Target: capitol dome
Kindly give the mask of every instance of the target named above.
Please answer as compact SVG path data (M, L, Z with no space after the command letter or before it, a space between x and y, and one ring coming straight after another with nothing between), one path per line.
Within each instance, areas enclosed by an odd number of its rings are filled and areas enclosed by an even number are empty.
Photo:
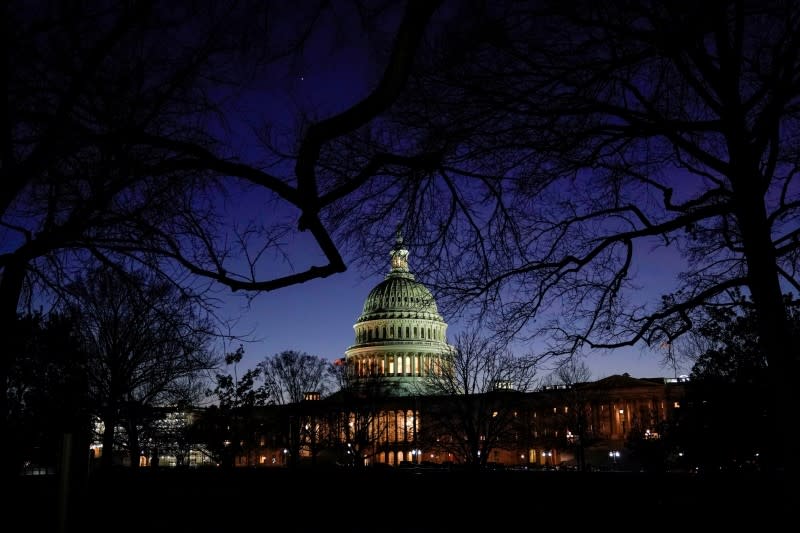
M356 379L379 378L388 385L387 389L396 394L409 394L422 392L425 377L441 368L441 357L451 352L452 348L446 341L447 324L439 313L435 300L430 290L415 279L408 267L408 251L403 242L402 236L398 234L395 244L390 253L391 268L384 280L372 289L367 297L361 314L354 325L355 343L345 352L345 361Z
M429 289L415 280L413 275L407 271L393 271L369 293L364 306L360 321L378 318L409 316L436 320L441 318L438 311L436 303Z

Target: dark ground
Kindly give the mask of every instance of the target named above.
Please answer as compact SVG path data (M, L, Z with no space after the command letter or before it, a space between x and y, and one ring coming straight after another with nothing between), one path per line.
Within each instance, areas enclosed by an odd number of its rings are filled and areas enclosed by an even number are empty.
M235 531L415 533L429 532L512 531L698 531L697 526L707 526L710 531L776 531L797 526L794 516L785 524L776 500L783 490L773 477L751 473L708 476L685 474L652 474L633 472L558 472L502 471L470 472L423 470L314 470L254 469L182 471L165 469L95 475L69 492L70 528L59 525L58 476L22 476L5 501L9 506L0 523L1 531L107 532L222 532ZM790 504L800 503L790 494Z

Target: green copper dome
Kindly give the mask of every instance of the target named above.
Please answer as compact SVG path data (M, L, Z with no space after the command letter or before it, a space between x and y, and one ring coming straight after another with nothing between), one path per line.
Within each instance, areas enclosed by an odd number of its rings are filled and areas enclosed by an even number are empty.
M398 231L395 244L391 251L391 268L385 279L372 289L365 302L362 312L354 326L355 343L345 351L345 364L350 376L355 378L355 384L374 385L377 378L383 393L392 396L401 396L425 393L428 376L442 368L442 358L454 351L446 340L447 325L439 313L432 293L421 283L417 282L408 267L408 252Z
M386 276L384 280L372 289L365 302L362 313L358 320L359 322L381 318L419 318L441 320L435 300L430 290L421 283L416 281L414 275L409 271L407 262L408 250L404 247L402 237L398 235L395 246L391 251L391 270Z

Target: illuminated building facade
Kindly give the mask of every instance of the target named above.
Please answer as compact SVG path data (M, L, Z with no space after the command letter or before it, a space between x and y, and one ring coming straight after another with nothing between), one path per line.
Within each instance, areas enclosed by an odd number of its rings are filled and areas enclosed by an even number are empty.
M425 377L441 370L454 351L447 341L447 326L430 291L409 271L408 252L399 234L390 253L391 267L384 280L371 290L354 326L355 340L338 364L343 365L349 385L326 399L311 391L300 404L266 406L240 410L228 419L208 411L201 418L207 435L214 435L215 442L205 442L205 457L215 456L214 463L242 466L282 467L295 463L358 465L426 466L465 463L551 469L566 465L608 466L627 461L626 441L632 434L644 439L659 439L664 424L671 420L684 396L684 383L665 379L636 379L626 374L566 387L551 387L532 392L515 391L510 383L497 384L496 390L480 395L426 395ZM200 464L190 451L162 449L160 465ZM150 461L143 450L143 465Z
M392 267L384 280L371 290L354 326L355 342L337 364L344 365L351 387L328 398L303 401L300 405L257 409L261 412L280 410L288 413L264 442L276 443L275 447L241 456L236 464L286 464L286 454L297 454L305 460L365 465L384 464L396 466L451 463L472 462L551 467L565 463L597 464L618 461L627 437L634 431L647 438L659 438L660 428L672 416L683 394L683 385L662 379L636 379L624 374L593 382L523 393L506 384L485 395L442 396L425 394L425 378L445 366L454 348L447 343L447 326L430 291L409 271L408 252L399 234L390 253ZM285 427L296 428L287 434Z

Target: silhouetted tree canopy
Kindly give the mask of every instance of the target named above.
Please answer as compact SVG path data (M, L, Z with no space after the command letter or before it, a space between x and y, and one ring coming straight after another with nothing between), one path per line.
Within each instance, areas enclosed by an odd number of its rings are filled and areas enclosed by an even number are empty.
M235 409L241 407L251 407L265 404L268 400L262 387L258 387L257 383L261 375L261 368L247 369L240 378L238 366L245 352L244 348L241 344L236 350L225 355L224 359L226 366L233 367L233 374L215 374L216 384L215 389L206 391L206 396L217 396L219 407L223 410Z
M692 382L698 381L727 383L746 382L758 382L767 383L767 358L759 343L759 331L757 318L751 300L740 295L742 304L737 308L709 308L706 322L699 325L693 336L695 342L687 344L686 349L702 350L699 354L695 354L693 366L689 377ZM790 293L784 296L788 313L791 336L791 349L796 350L800 349L800 304Z
M453 342L454 349L452 353L444 355L440 368L432 370L425 379L420 392L439 396L435 412L428 413L423 424L421 440L433 448L445 453L452 453L461 462L475 466L484 465L489 461L493 450L501 447L513 439L519 423L517 408L521 410L522 393L531 391L537 371L538 358L531 356L515 356L499 344L481 336L475 330L458 334Z
M556 356L642 344L660 350L691 330L709 306L738 306L729 290L737 288L751 296L772 381L775 444L784 462L799 455L777 427L796 407L790 376L798 375L798 354L789 350L787 312L781 296L786 286L798 290L798 184L799 20L796 2L498 2L443 7L432 21L428 44L405 90L389 110L371 121L369 134L343 137L336 144L337 154L324 159L332 183L371 171L364 163L370 153L431 153L432 168L412 172L378 172L325 213L341 238L361 249L367 262L377 260L373 244L402 224L418 260L418 276L435 288L439 302L450 311L472 311L505 338L544 340L547 352ZM650 279L639 268L643 263L666 267Z
M152 407L173 406L181 402L192 404L198 402L208 373L220 364L211 344L215 333L211 322L197 307L194 299L183 294L169 281L141 272L127 273L105 268L90 271L68 287L70 297L63 306L75 320L79 344L86 355L86 372L90 404L93 414L103 422L103 463L110 466L117 425L125 425L125 443L131 455L131 466L138 466L139 449L138 434Z
M285 5L268 2L183 2L153 3L144 1L79 4L11 2L6 8L7 79L6 134L1 143L3 188L0 197L0 223L3 245L0 254L0 323L14 323L19 306L61 290L91 259L107 264L130 264L169 275L181 286L197 286L197 277L230 289L268 291L343 271L346 264L319 216L320 209L350 192L350 184L320 189L315 167L321 146L330 139L360 128L371 114L385 109L404 85L415 50L435 5L411 4L406 10L377 5L362 10L359 2L335 9L315 2ZM261 117L253 114L246 104L253 94L262 101L305 61L305 46L314 36L336 42L330 27L346 20L346 27L370 28L362 34L388 46L388 52L376 45L375 57L386 58L364 102L314 123L302 118L290 146L299 146L297 157L289 156L272 139L283 136L280 103L264 105ZM325 264L297 266L282 247L291 232L308 232L325 258ZM241 217L240 193L264 206L265 217ZM372 26L387 23L398 32L382 40ZM0 358L0 381L5 387L11 361ZM398 157L375 157L369 168L380 169Z
M683 452L682 461L707 471L750 471L764 467L764 454L769 451L768 440L771 428L768 416L771 395L767 358L758 342L759 330L755 311L750 300L740 295L742 303L739 309L715 308L709 310L707 321L699 326L694 335L696 342L689 345L701 351L696 357L686 388L687 393L678 420L673 421L667 440L672 447ZM800 350L800 318L798 302L786 294L785 301L789 311L792 336L791 350Z
M86 374L85 353L78 342L77 329L74 320L67 315L34 313L20 317L13 329L14 335L19 339L18 352L10 354L12 363L7 392L8 398L10 432L5 436L13 453L4 458L16 470L21 466L18 461L28 462L34 466L52 468L58 465L64 433L84 434L81 443L87 443L90 430Z
M576 467L583 472L586 468L585 450L594 443L591 420L591 405L590 400L596 400L598 395L596 391L588 392L585 386L590 381L591 372L584 362L573 359L555 369L549 378L545 379L543 385L559 387L552 394L561 398L562 404L567 407L566 413L561 414L566 430L562 431L564 439L561 445L574 449Z
M573 2L500 0L491 2L409 2L392 11L381 3L356 3L349 20L389 29L371 86L342 107L306 118L287 144L271 138L271 120L256 134L264 154L246 159L237 141L215 122L250 84L270 77L258 68L298 51L327 11L302 2L271 12L272 3L209 4L118 3L105 7L56 5L40 10L16 2L8 11L8 133L2 145L4 187L0 204L5 247L0 255L0 322L13 324L25 282L58 288L72 266L90 256L112 264L129 259L151 268L200 276L235 290L271 290L345 270L341 250L355 250L374 265L375 246L402 225L419 258L417 275L435 289L444 309L472 312L506 338L547 340L546 353L556 356L635 345L667 346L689 331L709 306L737 306L729 290L738 288L751 295L774 396L771 408L775 439L797 403L791 393L800 355L790 350L788 317L781 293L800 289L797 168L800 18L796 2ZM310 231L326 262L274 275L272 253L287 230ZM260 194L265 206L286 206L290 217L232 225L221 199L242 189ZM639 263L677 261L678 277L654 280L639 276ZM800 454L784 439L774 443L785 461ZM5 380L9 363L3 358L0 375Z

